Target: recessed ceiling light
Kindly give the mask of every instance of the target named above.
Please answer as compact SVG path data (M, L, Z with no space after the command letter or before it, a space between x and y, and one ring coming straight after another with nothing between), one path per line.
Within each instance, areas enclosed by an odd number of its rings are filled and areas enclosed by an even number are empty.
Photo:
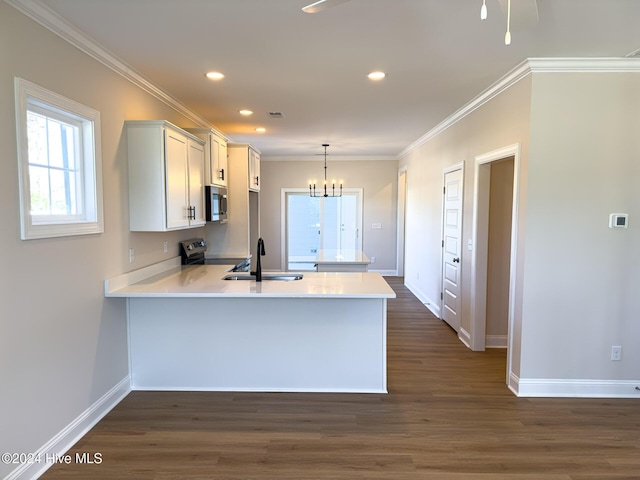
M372 80L382 80L386 75L384 72L380 71L375 71L368 74L368 78Z
M224 74L218 72L213 71L211 72L206 73L206 77L212 80L220 80L224 78Z
M255 129L256 132L261 133L262 133L266 132L266 128L262 127L259 127Z
M253 114L253 111L246 109L241 109L243 110L239 110L239 113L244 116L249 116Z

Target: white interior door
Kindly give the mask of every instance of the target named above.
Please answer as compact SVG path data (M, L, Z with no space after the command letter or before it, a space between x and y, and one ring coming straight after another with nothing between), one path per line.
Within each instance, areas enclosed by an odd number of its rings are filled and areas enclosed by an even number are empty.
M442 282L442 317L457 333L460 328L460 287L461 257L462 213L462 200L463 190L462 185L463 177L462 168L445 173L444 179L443 226L443 251Z

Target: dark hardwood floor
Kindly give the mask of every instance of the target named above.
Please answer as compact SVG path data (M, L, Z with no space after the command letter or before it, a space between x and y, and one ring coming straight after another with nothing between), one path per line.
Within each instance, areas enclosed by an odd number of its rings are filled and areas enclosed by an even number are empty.
M204 392L132 392L68 452L72 454L101 454L102 464L54 465L42 479L153 479L336 480L340 479L445 480L605 480L640 479L640 403L633 399L518 399L506 387L505 351L472 352L460 343L452 329L432 315L402 284L402 279L387 278L399 296L388 304L388 395L364 394L230 393Z

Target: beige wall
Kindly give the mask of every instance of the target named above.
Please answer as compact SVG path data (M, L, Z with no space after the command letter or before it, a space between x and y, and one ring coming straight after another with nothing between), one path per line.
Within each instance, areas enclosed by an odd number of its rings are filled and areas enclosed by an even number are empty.
M396 228L398 162L394 160L364 161L333 161L328 164L328 174L343 179L345 188L363 188L363 251L370 257L376 257L376 263L370 266L371 270L396 271ZM312 161L264 161L261 166L262 183L260 195L261 233L269 250L263 264L263 268L280 270L281 266L281 255L280 251L282 220L281 192L283 188L307 188L309 178L323 178L323 163ZM381 223L382 229L372 229L373 223Z
M488 246L486 321L486 337L499 337L498 341L506 338L508 330L509 289L513 191L514 158L492 163L490 167L490 192Z
M119 382L128 375L125 302L119 299L104 299L103 279L177 255L177 243L185 234L130 233L128 227L128 193L126 150L122 129L124 119L166 119L182 126L192 125L173 110L27 18L4 2L0 2L0 209L1 228L0 233L0 306L0 377L3 383L0 404L0 452L35 452ZM105 233L99 235L20 241L17 157L13 77L18 76L97 110L101 113ZM0 477L6 476L15 466L0 464ZM128 250L135 247L136 259L133 265L128 264ZM170 254L163 254L164 239L171 245Z
M640 73L540 74L533 79L531 144L528 199L523 317L522 376L529 378L550 378L632 380L640 380L640 161ZM629 229L608 229L609 213L629 213ZM612 345L623 346L622 362L611 362L610 353Z

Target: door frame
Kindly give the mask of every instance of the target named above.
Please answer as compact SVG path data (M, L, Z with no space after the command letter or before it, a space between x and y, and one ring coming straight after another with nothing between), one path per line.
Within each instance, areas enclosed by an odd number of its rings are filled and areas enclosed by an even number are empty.
M446 175L459 170L461 171L461 179L460 190L462 198L461 200L460 221L460 256L461 260L459 268L459 298L462 299L463 288L462 281L463 271L462 250L464 223L464 194L465 172L465 161L444 168L442 176L442 194L441 217L441 242L445 242L444 241L445 223L446 219L445 204L445 195ZM439 281L441 294L440 297L439 310L440 318L444 321L444 299L442 294L444 290L444 245L443 243L440 250L440 277ZM460 301L458 314L460 321L458 336L464 342L462 336L465 331L462 325L462 306Z
M404 277L405 245L405 232L407 193L407 177L408 167L403 165L398 171L398 190L397 213L396 258L396 276Z
M288 252L287 219L287 194L291 193L298 194L304 194L309 195L309 188L281 188L281 205L280 209L281 213L281 271L285 272L288 263L287 252ZM363 227L364 205L364 199L363 188L343 188L343 194L357 194L357 225L356 230L360 249L363 250Z
M513 341L513 335L515 320L515 302L517 270L517 266L520 170L520 163L521 149L520 142L479 155L475 157L473 213L472 241L473 249L471 253L471 321L470 344L471 349L477 351L485 351L486 343L486 308L487 286L488 251L489 213L489 195L491 171L491 163L513 157L514 163L511 235L509 290L507 357L507 383L512 369Z

